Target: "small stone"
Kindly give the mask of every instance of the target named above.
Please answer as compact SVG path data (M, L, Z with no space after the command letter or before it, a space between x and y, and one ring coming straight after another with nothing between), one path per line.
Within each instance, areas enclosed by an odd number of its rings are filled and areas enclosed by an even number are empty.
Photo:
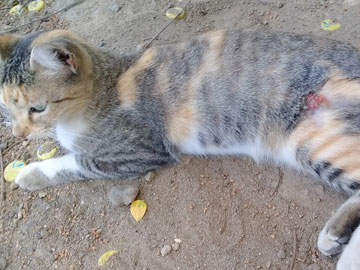
M38 192L40 193L38 194L40 198L43 198L47 196L47 192L42 190Z
M122 7L117 3L114 3L111 8L111 11L115 12L119 12L120 11Z
M174 6L174 3L169 3L168 5L168 9L171 8L175 7Z
M152 181L153 177L154 179L155 173L154 172L150 172L146 174L144 178L146 179L144 180L149 182Z
M48 233L46 229L42 229L40 232L41 239L42 238L46 238L48 235Z
M321 267L315 263L308 265L307 268L309 270L321 270Z
M25 149L30 143L30 141L26 140L24 141L23 141L22 145Z
M105 45L106 44L102 41L100 42L99 42L98 46L100 47L104 47Z
M164 245L162 249L161 250L161 255L164 256L168 255L171 251L171 247L168 245Z
M271 265L271 262L269 260L266 264L266 268L269 269L270 269Z
M0 150L4 150L8 147L8 143L5 141L3 142L1 142L0 145Z
M11 5L15 5L19 2L16 0L8 0L8 4Z
M181 243L181 239L177 238L174 239L175 243L181 244L179 243Z
M278 2L277 5L278 8L280 8L284 7L284 3L280 2Z
M285 252L283 248L281 248L278 252L278 254L277 254L280 259L285 259L286 257L286 256Z
M5 270L7 266L7 260L5 258L1 257L0 258L0 270Z
M13 181L10 185L10 190L12 191L18 189L19 186L14 182Z
M172 250L176 251L179 250L180 246L180 244L178 243L173 243L171 246Z
M17 215L17 219L20 220L23 218L23 214L22 211L19 211Z
M113 187L108 194L108 197L110 201L113 206L128 205L132 203L135 199L138 193L139 193L139 189L137 186L133 185L122 185L118 187Z
M21 156L22 161L23 160L27 160L31 158L31 157L30 153L26 152L23 152Z
M204 16L208 14L208 11L204 9L202 10L199 11L199 12L201 16Z

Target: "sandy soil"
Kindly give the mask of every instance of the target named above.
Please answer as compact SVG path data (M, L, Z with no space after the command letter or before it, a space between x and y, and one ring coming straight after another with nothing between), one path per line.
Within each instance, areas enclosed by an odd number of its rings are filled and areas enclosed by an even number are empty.
M130 181L90 181L53 188L40 192L27 192L17 189L12 191L9 184L5 182L6 200L2 202L0 224L0 269L96 269L99 256L107 250L118 250L104 269L138 269L142 270L179 269L229 270L234 269L289 269L294 258L294 269L335 269L336 258L327 258L319 253L316 247L317 235L330 215L345 199L342 195L329 190L309 178L266 164L255 164L249 157L207 158L184 157L180 165L157 171L154 179L150 183L140 179L130 182L140 186L140 193L137 198L144 200L148 206L147 215L138 223L130 215L129 207L113 207L109 202L108 193L111 188ZM218 1L192 0L186 9L186 18L175 22L155 40L154 44L183 40L197 33L220 28L246 28L289 31L299 33L309 33L359 44L360 38L357 20L360 8L356 0L337 1L285 0L276 1L268 0L224 0ZM120 52L134 49L137 45L146 43L162 29L169 21L164 14L170 2L164 0L142 1L87 0L82 4L39 23L20 29L17 34L43 29L66 28L73 30L105 50ZM35 151L40 142L34 141L28 145L13 138L4 124L0 129L1 141L6 141L11 149L4 154L4 165L16 158L21 158L29 162L36 161ZM61 8L72 1L47 1L47 7L39 14L26 14L20 17L10 18L6 11L0 10L0 32ZM338 21L342 25L337 31L328 32L321 29L320 24L326 17ZM159 255L163 245L171 245L176 237L181 239L180 249L165 256ZM184 6L186 1L179 1L174 4Z

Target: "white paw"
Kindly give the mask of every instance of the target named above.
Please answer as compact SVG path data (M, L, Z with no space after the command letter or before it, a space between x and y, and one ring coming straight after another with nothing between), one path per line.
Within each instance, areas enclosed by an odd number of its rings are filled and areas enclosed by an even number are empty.
M26 166L22 169L21 170L19 174L15 179L15 183L21 187L22 189L34 191L34 190L38 190L46 188L50 186L51 185L49 179L42 173L41 168L41 164L40 162L36 162Z
M349 243L345 248L338 262L336 270L360 270L360 225L355 231L353 234Z
M319 235L317 244L319 249L324 255L329 256L335 255L340 253L343 249L344 245L348 241L348 237L345 236L341 237L334 233L334 229L333 231L331 227L330 229L326 224Z

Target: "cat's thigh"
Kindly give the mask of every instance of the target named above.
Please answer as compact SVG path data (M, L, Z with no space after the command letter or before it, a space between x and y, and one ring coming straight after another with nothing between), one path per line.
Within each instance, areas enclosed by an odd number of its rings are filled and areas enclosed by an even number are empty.
M337 270L360 270L360 225L355 231L351 237L351 239L349 243L345 248L338 262L337 266Z
M354 229L359 226L360 220L360 192L358 192L348 199L335 213L329 220L324 227L319 236L318 241L318 247L320 251L324 254L328 256L334 255L340 253L348 242Z

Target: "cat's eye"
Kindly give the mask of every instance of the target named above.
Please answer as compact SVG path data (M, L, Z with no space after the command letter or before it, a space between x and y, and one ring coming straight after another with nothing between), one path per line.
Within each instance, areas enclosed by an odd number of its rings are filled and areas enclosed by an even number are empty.
M30 108L29 111L29 113L30 115L34 113L39 113L44 112L47 107L47 106L46 102L45 104L41 104Z

